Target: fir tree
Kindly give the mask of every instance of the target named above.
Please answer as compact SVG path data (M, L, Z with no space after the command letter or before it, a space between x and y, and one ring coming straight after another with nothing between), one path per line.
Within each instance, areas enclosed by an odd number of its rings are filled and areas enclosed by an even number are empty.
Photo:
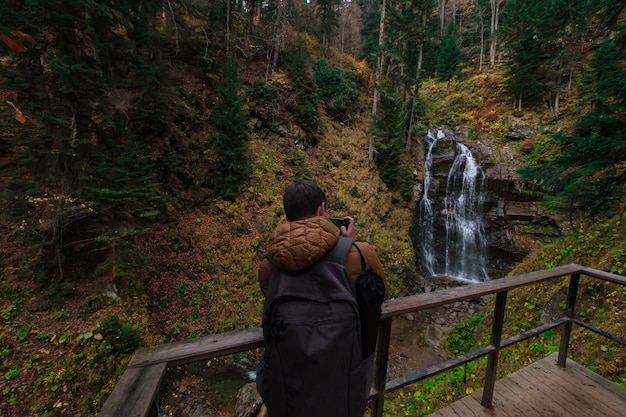
M230 60L225 64L221 84L219 88L219 98L211 114L210 120L219 132L215 135L216 177L216 189L220 196L230 198L239 194L241 185L251 171L250 163L247 154L249 146L249 135L247 127L247 114L245 108L245 97L238 92L238 69L235 60Z
M589 92L586 99L592 103L592 111L582 119L579 130L580 135L575 137L555 134L554 138L561 149L561 154L553 159L535 167L527 167L519 171L526 177L539 180L551 191L546 200L553 208L570 214L579 213L588 217L598 216L622 201L626 190L626 99L626 47L623 37L605 41L597 51L585 78Z
M313 65L313 77L316 88L316 95L323 101L327 114L336 120L342 122L350 118L354 106L359 96L360 92L354 74L343 70L337 67L330 67L326 59L322 57L318 62Z
M3 68L6 84L20 93L30 104L25 110L38 123L24 125L23 134L14 138L13 146L20 151L15 163L16 171L6 190L13 202L6 212L14 219L23 219L23 229L34 242L31 262L38 265L40 283L63 282L66 260L87 260L85 267L96 268L104 264L114 266L108 254L132 244L128 236L141 228L140 219L158 212L157 194L151 173L153 166L143 143L130 129L128 113L120 110L114 91L121 91L128 82L128 66L117 66L128 58L125 52L131 47L128 37L119 35L114 28L123 28L129 37L136 36L134 23L149 20L153 12L148 1L140 7L125 3L100 5L69 0L51 0L26 4L20 12L21 19L33 32L34 41L27 53L15 58L14 67ZM115 231L126 230L124 239L115 236Z
M461 55L454 23L449 24L446 34L443 38L441 48L437 56L437 61L436 70L438 78L448 82L448 89L452 79L460 75L459 65L461 61Z
M376 122L377 143L376 146L377 152L375 159L379 172L380 177L385 184L391 189L398 189L399 185L404 145L403 139L405 135L405 121L402 109L402 104L398 98L388 92L381 95L381 104L379 113Z
M319 124L319 114L317 106L319 99L315 91L315 86L312 77L309 59L307 52L304 47L304 43L303 38L299 36L297 41L296 50L290 55L288 70L288 74L295 92L297 101L296 120L303 130L309 134L308 140L311 144L316 142L315 136L318 132Z
M523 103L532 103L540 99L542 92L542 78L539 71L541 60L541 40L537 25L541 18L541 14L545 9L545 4L540 0L512 0L506 4L502 17L502 31L504 35L506 49L509 55L509 59L506 63L508 76L507 83L507 90L514 98L516 106L521 110Z

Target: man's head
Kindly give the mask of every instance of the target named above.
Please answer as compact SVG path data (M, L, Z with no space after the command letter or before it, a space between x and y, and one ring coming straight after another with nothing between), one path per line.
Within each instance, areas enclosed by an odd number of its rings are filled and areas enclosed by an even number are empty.
M288 221L292 221L301 220L316 216L322 215L325 211L326 197L322 189L316 183L306 180L297 182L291 185L285 190L283 198L283 207Z

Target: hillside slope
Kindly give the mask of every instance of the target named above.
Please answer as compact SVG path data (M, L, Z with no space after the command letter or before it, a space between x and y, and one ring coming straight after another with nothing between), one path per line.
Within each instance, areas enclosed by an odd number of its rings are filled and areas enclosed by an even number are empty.
M108 274L85 280L71 276L56 288L57 299L51 299L35 283L23 278L22 270L28 266L20 263L19 246L7 244L2 235L3 286L0 290L0 391L0 417L36 415L95 415L120 376L134 348L260 324L262 297L256 281L256 267L263 256L266 236L283 220L281 201L282 190L293 178L308 176L317 179L326 190L332 215L352 215L358 223L358 237L376 246L391 284L392 296L406 295L417 280L409 233L412 221L412 207L382 183L372 162L368 160L369 108L366 98L348 127L322 116L320 141L314 146L299 141L288 123L277 130L258 128L258 120L251 119L250 157L254 170L240 197L232 200L215 199L203 188L191 186L169 207L168 216L135 240L148 261L135 275L114 278ZM423 91L430 108L423 126L466 126L476 133L473 138L491 146L499 163L518 164L519 143L505 143L501 138L510 115L498 73L465 77L446 94L446 84L428 81ZM623 217L594 228L584 226L579 233L538 251L516 269L516 273L574 261L593 267L623 273L625 258ZM601 320L617 325L608 330L625 335L617 314L624 312L626 294L588 286L584 292L603 295L616 309L592 312ZM548 132L569 128L568 109L575 113L575 99L564 102L564 117L552 121L542 109L524 114L524 121ZM541 308L528 309L528 302L537 307L542 301L533 293L516 295L509 304L514 316L528 324ZM203 77L189 71L179 103L193 108L192 103L213 93L202 89ZM599 347L604 354L593 363L617 378L623 378L623 355L609 347L606 351ZM251 64L241 72L249 91L264 69ZM420 163L418 155L413 162L418 184ZM581 343L573 351L578 354L586 352ZM285 81L284 74L277 73L275 82ZM557 285L544 295L559 293ZM202 152L190 145L189 153ZM203 137L200 124L196 135ZM596 240L607 235L610 241Z
M321 139L315 147L300 143L288 131L254 130L250 145L250 156L254 170L241 196L232 200L216 199L200 187L187 189L172 205L161 223L155 223L152 231L137 236L136 241L147 262L136 274L116 277L106 273L86 281L70 274L68 279L43 293L36 282L24 279L22 273L29 265L21 264L20 249L15 243L2 245L3 268L3 284L0 293L0 339L2 347L0 367L0 416L65 415L95 415L108 396L135 348L260 324L262 300L256 277L256 268L263 255L266 237L284 218L282 214L282 191L295 177L308 176L317 179L327 192L332 214L353 215L358 225L358 238L369 242L377 248L386 270L393 294L397 296L405 290L404 281L414 276L414 263L408 232L411 222L411 210L383 185L367 155L368 127L367 117L357 116L348 128L322 117ZM201 75L191 72L186 76L179 102L190 109L211 92L198 88L206 82ZM259 74L253 65L242 72L242 78L249 80L248 89ZM368 114L364 103L363 114Z

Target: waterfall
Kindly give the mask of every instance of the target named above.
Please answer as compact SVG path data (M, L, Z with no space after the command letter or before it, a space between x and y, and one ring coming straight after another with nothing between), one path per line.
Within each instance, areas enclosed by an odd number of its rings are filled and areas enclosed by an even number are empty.
M486 242L484 234L482 209L486 195L484 184L485 177L469 148L462 143L456 142L454 149L454 159L447 175L443 204L432 201L433 165L433 154L438 141L445 138L445 133L438 131L436 137L429 131L427 137L427 150L425 160L424 189L420 205L419 239L418 244L420 248L418 255L422 270L431 276L445 276L464 281L477 282L489 279L486 270Z

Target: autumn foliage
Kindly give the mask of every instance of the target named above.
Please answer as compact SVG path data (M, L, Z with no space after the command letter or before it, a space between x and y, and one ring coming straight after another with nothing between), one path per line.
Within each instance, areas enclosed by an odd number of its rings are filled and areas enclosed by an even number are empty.
M12 39L4 33L0 33L0 38L3 42L11 51L24 53L28 51L25 42L32 44L36 42L33 37L18 30L16 30L10 33L18 39ZM6 91L0 90L0 110L10 107L15 111L15 120L22 124L26 124L26 117L14 103L17 99L18 93L14 91Z

